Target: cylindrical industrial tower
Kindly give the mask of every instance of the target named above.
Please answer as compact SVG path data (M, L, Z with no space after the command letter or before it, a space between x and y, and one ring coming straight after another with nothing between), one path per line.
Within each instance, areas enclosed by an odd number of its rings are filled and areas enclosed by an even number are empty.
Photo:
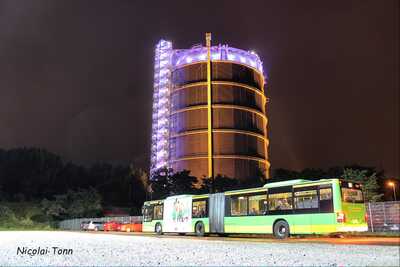
M264 92L264 78L261 61L255 53L229 47L225 45L209 46L199 46L186 50L174 50L171 57L169 72L169 94L168 161L167 165L177 171L186 169L199 178L221 175L244 180L263 172L267 177L269 173L267 127L267 118L265 114L266 98Z

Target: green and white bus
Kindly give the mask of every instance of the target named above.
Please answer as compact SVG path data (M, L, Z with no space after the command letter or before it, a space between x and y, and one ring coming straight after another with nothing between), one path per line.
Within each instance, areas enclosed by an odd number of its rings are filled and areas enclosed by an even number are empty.
M292 234L328 234L368 230L366 219L366 214L361 185L337 179L324 179L316 181L302 180L293 180L281 182L270 183L258 188L229 191L221 193L198 195L180 195L168 197L163 200L148 201L143 204L143 232L154 232L158 234L167 233L194 233L199 236L207 234L272 234L277 238L285 238Z

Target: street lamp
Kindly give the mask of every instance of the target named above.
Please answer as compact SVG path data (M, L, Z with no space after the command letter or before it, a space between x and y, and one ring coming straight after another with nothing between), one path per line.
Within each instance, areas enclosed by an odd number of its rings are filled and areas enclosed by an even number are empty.
M394 201L396 201L396 197L395 184L394 182L388 182L388 185L392 187L393 189Z

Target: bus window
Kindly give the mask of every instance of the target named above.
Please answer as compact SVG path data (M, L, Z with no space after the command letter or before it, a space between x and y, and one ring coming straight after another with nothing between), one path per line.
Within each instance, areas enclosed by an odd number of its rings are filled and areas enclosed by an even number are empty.
M286 192L288 193L281 193L269 194L268 197L269 211L286 210L290 210L293 208L292 205L292 193L290 192Z
M267 208L267 204L266 195L254 195L248 197L249 205L249 215L264 215L266 212Z
M320 202L319 200L320 206L320 212L333 212L333 208L332 193L332 188L328 187L330 188L320 188Z
M342 187L341 189L342 193L342 197L344 202L357 203L364 203L363 196L361 189L346 188Z
M145 205L143 208L143 218L144 222L150 222L152 221L153 213L152 206L148 205Z
M318 199L317 190L305 190L307 191L302 191L294 192L294 197L295 209L318 209Z
M161 205L155 205L154 208L154 217L153 215L154 220L162 220L163 218L163 206Z
M203 200L199 201L193 201L192 208L192 217L195 218L201 218L208 217L207 214L207 205L206 200Z
M231 214L232 216L236 216L247 215L247 202L248 198L245 196L237 196L231 198Z

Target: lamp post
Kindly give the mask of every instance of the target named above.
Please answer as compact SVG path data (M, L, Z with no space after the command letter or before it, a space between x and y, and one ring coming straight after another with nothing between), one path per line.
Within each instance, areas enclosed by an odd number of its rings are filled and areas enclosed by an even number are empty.
M394 201L396 201L396 195L395 186L395 182L390 182L387 184L393 188Z

